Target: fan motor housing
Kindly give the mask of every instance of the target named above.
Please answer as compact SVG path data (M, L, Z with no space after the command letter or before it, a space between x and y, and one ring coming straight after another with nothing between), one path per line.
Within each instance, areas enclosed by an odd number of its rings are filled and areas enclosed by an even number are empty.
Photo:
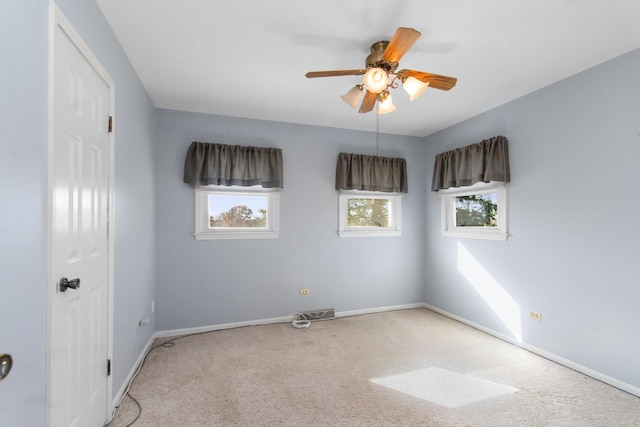
M382 57L390 41L378 41L371 45L371 54L367 56L365 63L367 69L376 67L381 68L390 73L394 72L398 66L398 62L394 63L386 61Z

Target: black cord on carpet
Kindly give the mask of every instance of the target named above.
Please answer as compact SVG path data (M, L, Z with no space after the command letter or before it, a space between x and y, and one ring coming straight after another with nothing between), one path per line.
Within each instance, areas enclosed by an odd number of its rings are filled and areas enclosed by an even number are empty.
M128 383L126 391L123 396L127 396L134 401L138 408L138 412L136 416L126 427L129 427L136 423L142 414L142 409L141 405L129 391L129 389L133 381L144 365L147 358L151 352L160 347L169 348L175 346L175 341L192 336L207 334L214 332L223 331L218 329L209 331L197 332L173 338L150 348L144 356L140 365ZM104 425L106 427L114 420L121 405L118 406L110 421ZM239 326L236 328L228 328L223 330L244 328L254 326L252 325L245 326Z
M140 417L142 413L142 406L129 391L129 389L135 378L142 368L149 354L156 349L160 347L164 347L166 348L173 347L178 340L189 337L217 332L224 330L237 329L255 326L256 325L247 325L245 326L240 326L233 328L218 329L209 331L197 332L176 337L150 348L144 356L140 365L130 380L122 397L127 396L134 401L138 408L138 412L136 416L126 427L132 426ZM121 404L119 404L111 419L104 425L106 427L114 420L120 408ZM301 313L293 313L299 315Z
M126 427L130 427L131 426L138 420L142 413L142 408L140 404L131 394L127 393L127 396L129 396L129 398L133 400L133 402L137 405L138 409L138 413L134 419L128 424L127 423Z

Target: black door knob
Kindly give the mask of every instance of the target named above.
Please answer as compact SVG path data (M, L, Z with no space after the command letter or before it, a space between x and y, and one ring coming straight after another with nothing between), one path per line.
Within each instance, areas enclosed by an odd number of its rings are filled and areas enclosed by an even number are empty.
M61 278L59 284L59 289L61 292L65 292L68 288L74 289L78 289L80 286L80 279L78 278L71 280L69 280L65 277Z
M0 354L0 381L4 379L9 373L11 370L13 362L12 363L12 358L10 354Z

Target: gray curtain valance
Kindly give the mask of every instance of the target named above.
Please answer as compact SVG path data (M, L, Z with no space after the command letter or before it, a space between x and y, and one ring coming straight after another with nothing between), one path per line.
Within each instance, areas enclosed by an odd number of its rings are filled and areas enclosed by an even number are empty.
M395 158L374 156L345 153L340 153L337 160L335 190L362 190L386 192L400 192L407 193L407 181L406 162L404 158Z
M193 142L189 148L185 159L184 176L184 182L195 186L199 185L248 186L260 185L265 188L283 188L283 171L282 150L278 148L256 147L250 146L228 145L212 143Z
M479 182L488 182L493 181L510 182L510 174L508 152L508 142L505 136L497 136L468 146L445 152L437 155L435 161L431 190L436 191L453 187L469 186Z

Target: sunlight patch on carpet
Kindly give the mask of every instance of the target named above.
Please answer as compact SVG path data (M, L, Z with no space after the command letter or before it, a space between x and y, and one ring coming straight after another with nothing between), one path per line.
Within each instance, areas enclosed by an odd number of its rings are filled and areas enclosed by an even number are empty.
M515 393L517 389L470 375L433 367L371 380L373 383L449 408L459 407L503 395Z

